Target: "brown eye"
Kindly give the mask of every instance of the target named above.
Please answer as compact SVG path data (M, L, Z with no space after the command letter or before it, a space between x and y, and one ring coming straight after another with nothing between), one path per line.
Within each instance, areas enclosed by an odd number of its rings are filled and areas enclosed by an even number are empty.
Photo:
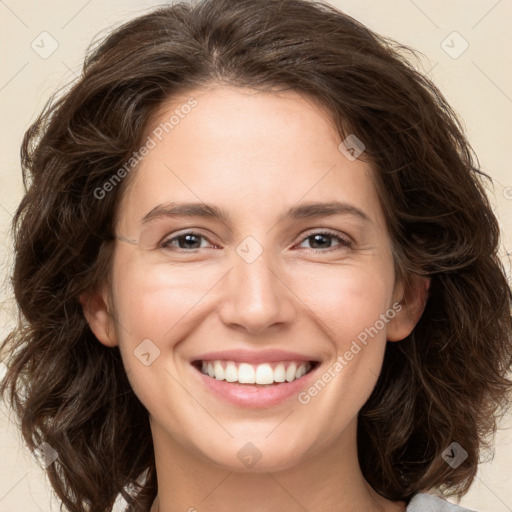
M186 232L168 239L164 241L161 245L162 248L176 248L182 250L196 250L201 248L201 239L207 240L203 235L193 232Z
M339 235L335 233L326 231L322 231L313 233L304 238L302 243L309 241L310 245L310 249L314 251L327 252L325 249L330 250L328 249L335 250L337 249L330 249L333 247L351 247L352 245L351 241L346 238ZM332 240L335 239L338 243L333 246Z

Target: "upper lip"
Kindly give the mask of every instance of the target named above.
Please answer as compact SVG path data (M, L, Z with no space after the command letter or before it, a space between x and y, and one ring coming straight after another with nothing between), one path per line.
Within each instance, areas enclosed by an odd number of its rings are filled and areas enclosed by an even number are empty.
M237 362L245 362L254 364L258 364L268 362L293 361L318 362L315 358L308 355L301 354L294 352L277 349L269 349L253 351L254 350L232 349L234 350L215 351L198 355L191 361L202 361L225 360Z

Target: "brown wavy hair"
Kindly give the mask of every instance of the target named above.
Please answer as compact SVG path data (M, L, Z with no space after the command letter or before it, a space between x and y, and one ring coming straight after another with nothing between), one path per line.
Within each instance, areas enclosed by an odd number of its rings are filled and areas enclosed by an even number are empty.
M383 369L371 396L358 415L358 454L363 475L376 491L389 499L408 501L418 491L435 489L447 496L465 494L474 478L482 449L489 449L498 417L510 405L512 342L511 294L499 256L499 225L486 196L485 183L491 179L481 171L458 118L436 86L411 63L415 52L375 33L329 4L305 0L205 0L162 7L120 26L88 51L81 76L68 90L54 96L25 134L21 150L25 193L13 220L15 262L11 281L20 313L18 323L1 345L9 369L0 389L18 416L25 441L32 450L44 440L58 452L58 459L46 469L52 486L65 507L72 512L111 512L116 496L122 495L132 511L148 511L157 491L154 454L148 414L131 389L117 348L108 348L97 341L84 318L78 295L97 286L109 276L116 209L130 176L99 200L94 193L137 151L151 117L168 98L215 83L269 90L292 90L316 100L330 112L342 138L353 132L367 146L363 156L373 167L391 238L398 275L406 282L410 276L429 276L432 282L425 311L410 337L386 346ZM468 452L468 458L455 470L442 459L442 451L455 440Z

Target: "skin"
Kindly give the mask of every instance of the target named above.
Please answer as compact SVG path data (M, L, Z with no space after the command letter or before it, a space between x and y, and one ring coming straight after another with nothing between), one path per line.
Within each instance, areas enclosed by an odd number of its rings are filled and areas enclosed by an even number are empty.
M199 104L147 154L134 172L119 207L116 225L118 235L109 280L101 290L81 296L85 316L99 341L108 346L119 345L133 390L149 411L158 475L158 496L151 511L290 511L405 511L405 503L388 501L376 493L365 480L358 464L356 444L357 415L374 388L381 368L386 342L402 340L412 331L425 306L427 281L416 279L406 291L395 278L391 245L369 164L358 159L351 161L337 149L342 140L326 112L309 99L295 92L278 93L215 85L169 100L152 120L148 134L192 95ZM198 354L214 350L278 348L311 355L320 362L319 377L345 353L358 335L398 303L403 307L321 392L304 406L296 397L266 409L241 408L211 394L189 362ZM163 218L142 224L141 219L157 205L172 201L209 202L228 212L233 224L200 217ZM301 203L342 201L364 211L369 221L350 214L280 221L279 217L291 207ZM158 243L184 233L189 228L205 237L195 239L197 249L181 249L176 238L171 247L161 248ZM249 264L235 250L247 236L252 236L264 251ZM150 339L161 352L147 367L133 353L143 339ZM236 454L250 441L263 456L253 467L245 467ZM315 246L311 235L325 228L352 241L350 247L329 236Z

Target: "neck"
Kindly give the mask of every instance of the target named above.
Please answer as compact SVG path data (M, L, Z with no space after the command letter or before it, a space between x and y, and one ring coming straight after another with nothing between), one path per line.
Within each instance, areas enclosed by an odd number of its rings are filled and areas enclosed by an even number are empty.
M150 512L214 512L221 510L227 512L275 510L307 510L311 512L322 512L326 510L337 510L345 512L354 512L362 510L376 512L399 512L405 510L405 502L390 502L376 493L363 477L358 463L356 443L356 419L337 440L295 465L278 471L240 472L228 467L224 468L203 457L185 449L183 445L170 438L158 425L152 422L152 426L158 482L158 495Z

